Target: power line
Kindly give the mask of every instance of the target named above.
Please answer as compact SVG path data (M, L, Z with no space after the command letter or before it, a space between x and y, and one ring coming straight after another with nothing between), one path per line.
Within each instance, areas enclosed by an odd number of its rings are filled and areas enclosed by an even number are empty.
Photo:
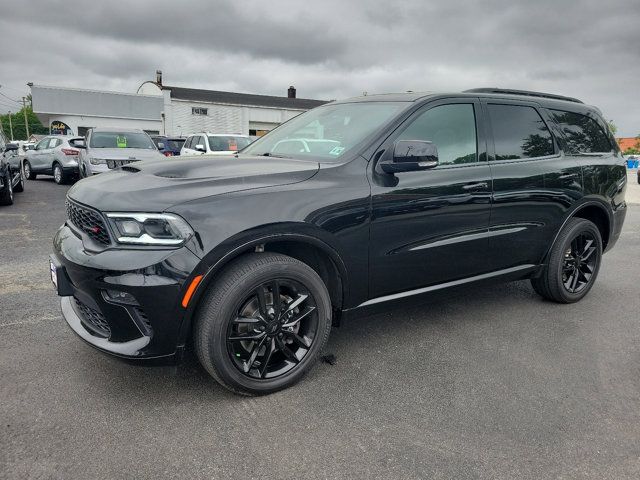
M6 98L9 99L9 100L19 104L22 103L22 102L15 100L9 97L1 92L0 91L0 95L1 95Z

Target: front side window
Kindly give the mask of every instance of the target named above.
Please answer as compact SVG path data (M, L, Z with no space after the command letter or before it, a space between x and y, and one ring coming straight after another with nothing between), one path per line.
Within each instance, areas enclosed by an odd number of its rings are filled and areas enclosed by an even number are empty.
M127 148L150 149L155 149L153 142L149 136L143 133L135 132L96 132L94 131L91 136L89 146L92 148Z
M527 106L488 104L488 108L494 139L496 160L502 160L532 158L553 155L554 151L552 136L539 114L533 107Z
M47 149L50 141L50 138L46 138L42 140L36 145L35 150L42 150Z
M474 106L470 104L451 104L434 107L428 110L417 117L400 135L397 140L415 140L430 141L437 146L439 165L472 163L477 161L477 139Z
M337 104L330 104L315 108L292 119L258 139L243 150L242 154L265 156L295 156L295 158L316 160L326 162L337 161L387 123L401 111L412 104L405 102L389 102L372 101Z
M566 138L568 149L570 153L598 153L609 152L612 150L610 142L606 134L597 122L591 118L577 113L557 110L551 110L551 114L555 120L560 126Z

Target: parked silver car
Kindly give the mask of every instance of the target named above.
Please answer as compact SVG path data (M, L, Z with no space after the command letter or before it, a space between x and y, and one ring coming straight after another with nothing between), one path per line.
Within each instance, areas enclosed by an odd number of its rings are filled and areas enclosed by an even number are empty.
M58 184L63 184L78 176L78 162L79 150L74 146L75 142L82 139L81 137L53 135L44 138L38 143L33 150L26 150L26 159L24 162L24 174L27 179L34 180L39 174L53 175L54 181Z
M76 146L81 149L80 158L80 177L83 178L108 171L132 162L144 160L164 160L165 158L159 151L157 147L148 134L142 130L134 129L121 129L93 128L88 130L85 142L76 142Z

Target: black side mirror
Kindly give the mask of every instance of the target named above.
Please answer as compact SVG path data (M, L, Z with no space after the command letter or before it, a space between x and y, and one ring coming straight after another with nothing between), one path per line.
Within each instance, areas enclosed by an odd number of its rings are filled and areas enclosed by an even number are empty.
M393 174L394 173L425 170L433 168L438 165L438 154L436 146L431 141L409 140L398 140L394 145L393 158L391 162L387 160L380 163L380 166L385 173Z
M82 149L86 149L86 144L84 139L77 139L75 140L70 140L69 143L72 146L76 148Z
M5 152L13 151L17 151L18 149L18 145L10 143L9 143L5 145Z

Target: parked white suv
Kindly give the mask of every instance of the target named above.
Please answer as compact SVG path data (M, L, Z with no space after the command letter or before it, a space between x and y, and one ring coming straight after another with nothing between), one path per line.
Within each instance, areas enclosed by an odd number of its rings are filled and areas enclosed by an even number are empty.
M251 143L251 137L244 135L226 134L198 133L188 136L180 151L180 155L229 155L243 149Z

